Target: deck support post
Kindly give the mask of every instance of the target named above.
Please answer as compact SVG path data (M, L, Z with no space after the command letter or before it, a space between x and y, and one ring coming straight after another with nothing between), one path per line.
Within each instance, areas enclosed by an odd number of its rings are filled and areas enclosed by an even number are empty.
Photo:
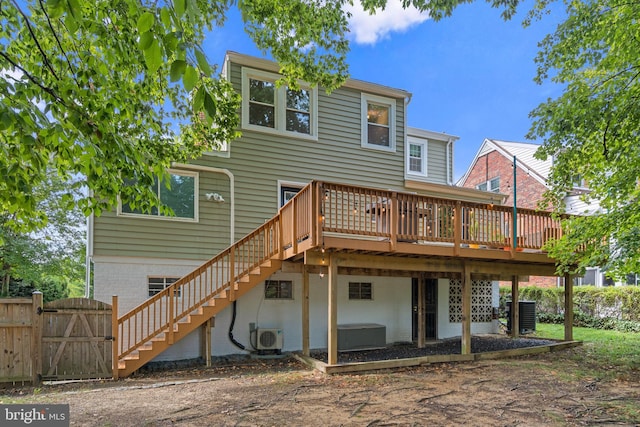
M418 348L426 348L426 321L425 298L425 279L423 274L418 279L417 301L418 321L417 329L418 337Z
M564 308L565 315L564 318L564 337L565 341L573 341L573 313L574 315L573 306L573 277L569 274L565 274L564 279L564 301L565 299Z
M462 279L462 331L461 354L471 354L471 311L472 285L471 276L469 267L465 264L463 267L464 273Z
M338 288L338 270L337 261L334 255L329 255L328 276L328 365L336 365L338 361L338 351L337 346L338 342L337 335L337 306L338 300L337 296Z
M209 318L201 327L201 357L204 359L206 367L211 367L212 363L212 347L211 329L214 324L214 318Z
M515 338L519 337L520 330L519 323L519 283L518 276L514 275L512 278L512 287L511 291L512 295L511 310L510 314L511 318L511 337Z
M305 266L303 271L302 294L302 351L303 355L308 356L310 355L310 344L309 335L310 331L309 300L309 271L307 266Z

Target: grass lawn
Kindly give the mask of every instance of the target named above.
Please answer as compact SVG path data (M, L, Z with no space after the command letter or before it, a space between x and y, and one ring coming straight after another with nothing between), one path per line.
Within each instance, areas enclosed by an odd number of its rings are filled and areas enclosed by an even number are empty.
M569 357L577 363L578 369L577 374L587 377L602 379L619 379L623 380L637 376L640 369L640 333L612 331L578 327L574 327L574 340L584 341L584 351L576 352ZM536 328L536 336L545 338L558 339L564 339L564 326L556 324L545 324L537 323Z

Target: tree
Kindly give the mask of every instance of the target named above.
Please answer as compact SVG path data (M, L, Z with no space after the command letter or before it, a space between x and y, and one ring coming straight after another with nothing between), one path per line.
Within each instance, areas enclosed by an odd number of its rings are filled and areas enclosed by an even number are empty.
M46 213L38 209L33 189L46 179L48 169L55 171L64 179L79 175L88 190L84 196L73 200L87 214L112 208L120 197L133 208L147 211L160 203L151 188L155 178L164 175L170 163L188 161L237 136L239 97L210 64L200 46L206 31L214 25L223 25L226 12L234 2L201 0L8 0L0 4L0 174L0 208L7 215L6 225L31 231L47 223ZM246 30L260 49L270 52L290 85L295 87L297 79L321 85L329 91L339 86L347 77L347 14L343 7L352 0L309 1L305 0L245 0L237 3L242 12ZM450 14L456 5L471 0L405 0L403 6L413 5L437 19ZM505 6L504 15L512 14L519 0L492 0L494 6ZM361 0L365 9L373 12L386 4L386 0Z
M46 179L35 188L34 198L39 200L37 209L45 213L48 219L47 225L36 231L28 232L20 231L8 225L12 218L6 213L0 213L0 296L29 296L34 289L42 291L46 301L67 296L73 287L84 282L84 256L85 248L82 223L84 216L73 202L61 196L68 194L74 195L71 199L82 196L76 186L78 182L61 180L55 171L50 171Z
M640 272L640 2L623 0L584 0L566 3L568 18L540 43L541 49L537 57L539 82L548 78L565 86L563 94L540 105L531 114L533 122L529 137L544 140L538 155L541 159L553 155L554 163L549 180L550 190L545 201L559 212L563 211L563 198L572 188L577 177L586 181L590 191L583 196L586 200L599 202L601 210L598 214L567 219L563 222L567 233L550 247L550 254L559 260L559 271L578 272L588 266L604 266L612 277L621 277L627 273ZM545 11L547 0L540 0L532 14Z

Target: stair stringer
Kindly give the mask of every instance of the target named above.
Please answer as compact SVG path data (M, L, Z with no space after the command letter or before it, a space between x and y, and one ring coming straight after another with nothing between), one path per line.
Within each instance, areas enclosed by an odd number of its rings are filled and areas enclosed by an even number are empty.
M234 288L233 293L226 289L215 297L195 308L193 312L174 324L174 330L172 338L167 330L161 332L142 345L135 351L117 361L118 377L125 377L130 375L173 345L188 335L227 307L234 301L265 280L280 269L283 261L275 258L268 261L238 277L237 281L233 284Z

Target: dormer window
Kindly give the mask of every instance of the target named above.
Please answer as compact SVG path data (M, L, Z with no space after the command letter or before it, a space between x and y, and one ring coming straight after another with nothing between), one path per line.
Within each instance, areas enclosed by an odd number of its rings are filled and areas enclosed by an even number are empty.
M361 108L362 110L362 147L388 151L395 151L395 99L387 98L366 94L362 94Z
M243 128L263 132L282 134L295 137L317 139L317 88L313 88L301 82L297 90L284 85L279 86L275 83L280 77L279 75L246 68L242 69L242 89L243 107L242 122Z

